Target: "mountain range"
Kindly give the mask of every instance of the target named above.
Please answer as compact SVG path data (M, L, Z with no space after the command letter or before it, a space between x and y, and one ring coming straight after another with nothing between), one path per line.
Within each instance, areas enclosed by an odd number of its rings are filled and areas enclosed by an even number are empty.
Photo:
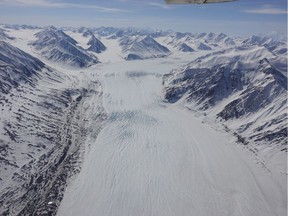
M158 97L166 104L172 104L190 110L192 115L202 116L202 123L207 123L223 129L227 134L231 134L239 144L263 159L264 163L275 164L287 154L287 41L261 35L254 35L246 38L232 37L222 33L186 33L146 29L103 27L93 28L83 27L77 28L69 27L57 28L53 26L43 27L24 25L0 25L0 107L1 111L0 122L0 215L55 215L70 178L80 171L84 149L91 148L83 143L90 137L96 137L107 120L102 103L103 91L106 82L101 84L96 74L90 75L91 71L97 71L108 64L116 64L106 76L116 76L112 73L124 62L135 64L132 71L127 71L126 76L137 81L140 76L153 76L141 73L142 68L137 67L138 61L147 61L147 67L153 65L153 61L158 59L164 66L171 59L182 62L182 66L168 71L162 78L162 95ZM90 125L87 112L95 112L89 114L99 125ZM144 87L139 84L139 89Z

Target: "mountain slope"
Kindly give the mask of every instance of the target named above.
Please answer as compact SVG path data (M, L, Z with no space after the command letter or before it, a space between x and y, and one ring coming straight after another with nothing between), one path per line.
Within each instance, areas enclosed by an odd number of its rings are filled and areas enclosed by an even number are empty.
M235 135L240 143L250 146L251 151L263 156L266 162L272 166L279 160L284 160L286 148L287 128L287 116L286 112L287 94L287 59L277 55L264 46L249 46L244 45L212 53L196 59L184 67L165 76L164 80L165 90L165 98L168 102L181 104L191 109L195 109L202 112L210 118L217 119L218 124L224 124L226 129Z
M77 45L77 41L76 41L62 31L57 29L54 27L50 27L42 31L37 33L36 36L38 40L30 44L36 48L36 49L41 51L41 55L50 60L55 62L64 63L68 64L72 66L85 67L98 63L97 57L89 53L85 50Z
M120 44L122 47L123 52L125 56L124 58L128 60L144 59L151 58L163 57L169 55L170 53L169 49L161 45L151 37L149 36L139 36L135 37L125 37L120 40Z
M179 46L179 51L186 52L193 52L196 51L185 43L181 43Z
M222 33L217 34L215 33L204 33L196 34L188 33L172 32L165 35L160 36L161 39L162 37L163 44L166 44L175 48L176 48L177 51L181 45L184 44L192 48L193 50L198 51L207 51L221 49L227 49L228 47L232 47L236 45L236 43L233 38L229 37L226 35Z
M85 37L90 37L94 36L93 32L89 29L85 27L81 27L78 29L77 30L78 33L83 33L81 34Z
M89 48L86 50L91 51L96 53L100 53L106 50L106 46L98 39L93 35L92 35L90 40L89 41L87 45L89 45Z
M39 71L45 68L44 63L28 54L17 48L3 41L0 41L0 80L1 84L0 88L0 92L4 93L8 93L11 88L15 88L19 86L20 82L27 83L33 86L33 82L39 77Z
M5 42L0 42L0 107L1 111L0 122L0 215L54 215L61 200L69 178L79 171L81 156L80 150L83 151L83 135L80 131L84 130L84 112L82 108L84 99L90 95L89 90L96 99L98 95L94 88L99 88L99 84L95 81L85 89L86 85L80 86L72 82L74 77L68 77L61 72L49 67L36 58ZM93 108L94 114L102 111L99 103L96 112ZM99 130L100 125L93 125L95 130ZM89 110L87 106L85 112Z
M5 31L4 29L0 28L0 40L7 40L5 39L13 40L14 38L15 37L10 37Z
M287 43L286 43L282 41L278 41L268 37L263 37L254 35L252 36L251 36L242 42L242 45L249 46L255 46L255 45L259 46L263 46L267 48L270 51L278 55L281 55L285 57L287 56Z

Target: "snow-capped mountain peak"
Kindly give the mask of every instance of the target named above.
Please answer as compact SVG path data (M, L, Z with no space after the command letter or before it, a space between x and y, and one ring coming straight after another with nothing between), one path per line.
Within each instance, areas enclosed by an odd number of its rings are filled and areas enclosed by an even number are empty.
M100 53L106 50L106 46L98 39L93 35L92 34L91 38L87 44L87 45L91 46L87 49L90 51L97 52L95 53Z
M97 63L98 61L97 57L89 53L81 47L77 46L78 42L66 34L61 30L54 27L49 27L37 33L36 34L37 40L30 45L34 46L37 50L40 50L43 56L50 60L58 62L65 62L71 65L82 67L89 66L89 65Z
M160 44L150 36L149 35L147 36L139 36L125 37L120 40L120 44L122 47L122 49L126 56L124 57L128 60L143 59L149 58L162 57L166 56L170 54L170 50L166 47Z

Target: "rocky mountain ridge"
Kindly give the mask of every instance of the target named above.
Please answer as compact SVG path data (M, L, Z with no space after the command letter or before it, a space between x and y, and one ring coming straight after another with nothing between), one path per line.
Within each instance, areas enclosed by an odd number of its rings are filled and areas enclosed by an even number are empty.
M181 105L205 114L210 118L214 119L237 137L239 142L245 145L249 145L253 151L260 151L265 155L265 149L270 148L269 154L277 155L281 151L287 151L287 115L286 111L287 97L287 59L275 53L265 46L253 45L247 47L247 43L243 45L211 53L195 59L190 63L182 68L171 72L164 77L165 94L164 98L169 102Z
M35 34L38 39L30 44L42 53L40 54L49 60L56 62L66 63L72 66L85 67L99 62L96 56L89 53L81 47L77 46L77 41L72 38L66 34L62 31L52 26L45 29Z

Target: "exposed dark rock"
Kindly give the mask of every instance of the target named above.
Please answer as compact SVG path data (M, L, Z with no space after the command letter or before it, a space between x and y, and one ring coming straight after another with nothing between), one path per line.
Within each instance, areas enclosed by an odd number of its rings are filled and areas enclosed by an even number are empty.
M100 53L106 50L106 46L98 39L93 35L89 41L88 44L90 46L87 50L98 53Z

